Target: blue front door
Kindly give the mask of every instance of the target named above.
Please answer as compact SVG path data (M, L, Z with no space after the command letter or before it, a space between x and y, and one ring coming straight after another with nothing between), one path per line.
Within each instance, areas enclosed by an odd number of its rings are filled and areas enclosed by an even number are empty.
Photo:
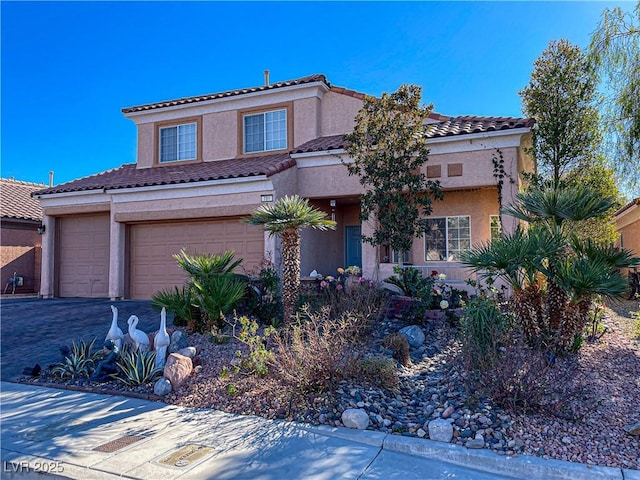
M362 251L361 230L361 226L345 226L345 244L346 256L345 267L354 266L362 267Z

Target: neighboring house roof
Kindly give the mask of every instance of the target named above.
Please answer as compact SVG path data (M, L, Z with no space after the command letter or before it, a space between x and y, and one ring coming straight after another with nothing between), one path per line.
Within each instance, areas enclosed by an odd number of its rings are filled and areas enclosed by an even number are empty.
M615 217L618 217L622 215L628 210L632 208L632 207L636 205L640 205L640 198L635 198L628 203L617 211L614 214Z
M362 99L365 95L361 93L341 87L332 86L323 74L315 74L297 79L279 82L267 85L242 89L182 98L123 108L122 111L125 114L157 109L207 101L246 94L311 83L316 82L322 82L332 91L337 93L351 96Z
M14 219L38 221L42 219L43 215L41 207L38 201L30 196L32 193L42 189L44 185L40 184L18 181L11 179L0 179L0 216L4 219Z
M190 183L197 182L264 175L268 177L295 165L295 161L286 153L281 153L244 158L240 162L236 159L196 163L180 164L180 163L164 165L160 167L137 169L135 164L126 164L119 168L86 177L50 188L41 189L33 193L39 195L94 190L119 189L139 187Z

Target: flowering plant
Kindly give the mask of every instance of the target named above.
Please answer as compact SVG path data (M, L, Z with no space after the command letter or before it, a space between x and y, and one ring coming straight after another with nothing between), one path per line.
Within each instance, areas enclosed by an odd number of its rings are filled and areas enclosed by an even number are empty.
M346 270L345 272L350 275L361 277L362 271L360 267L356 266L349 266Z

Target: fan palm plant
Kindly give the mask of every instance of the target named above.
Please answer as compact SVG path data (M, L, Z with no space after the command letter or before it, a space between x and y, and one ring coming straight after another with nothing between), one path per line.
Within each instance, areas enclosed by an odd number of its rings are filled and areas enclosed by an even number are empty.
M298 298L300 279L300 228L312 228L324 231L328 229L335 229L336 223L326 218L325 213L310 206L307 199L302 199L298 195L282 197L272 204L264 204L257 208L251 216L245 220L247 224L262 226L270 235L279 237L282 244L282 264L283 274L282 291L285 322L289 320L294 314L295 306Z
M502 213L513 216L530 224L528 231L518 230L515 234L475 248L463 255L463 262L473 268L479 275L501 277L515 290L510 303L531 344L548 345L552 341L552 347L560 352L566 351L585 325L591 300L596 294L608 297L619 297L624 291L624 280L616 270L638 263L639 259L635 259L626 251L619 252L588 242L582 242L570 233L569 223L583 221L608 211L616 199L603 197L598 193L584 186L561 186L544 183L517 195L514 204L502 210Z

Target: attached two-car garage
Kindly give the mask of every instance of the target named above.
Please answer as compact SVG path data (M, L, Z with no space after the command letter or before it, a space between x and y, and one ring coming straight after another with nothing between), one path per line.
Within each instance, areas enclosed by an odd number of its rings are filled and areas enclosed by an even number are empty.
M244 259L243 266L248 270L258 265L264 255L264 232L259 228L247 225L238 218L233 219L162 223L147 223L131 225L129 234L130 270L129 298L148 299L156 292L161 289L182 285L186 276L171 256L185 247L189 253L221 253L229 249L234 249L237 258Z
M171 256L184 248L191 253L219 253L232 248L238 258L244 259L243 266L247 271L258 265L264 255L264 233L260 228L247 225L238 218L227 218L174 222L141 223L128 225L126 254L127 298L148 299L158 290L182 285L186 277ZM95 214L86 216L61 217L59 225L58 292L59 297L109 297L110 219L108 214Z

